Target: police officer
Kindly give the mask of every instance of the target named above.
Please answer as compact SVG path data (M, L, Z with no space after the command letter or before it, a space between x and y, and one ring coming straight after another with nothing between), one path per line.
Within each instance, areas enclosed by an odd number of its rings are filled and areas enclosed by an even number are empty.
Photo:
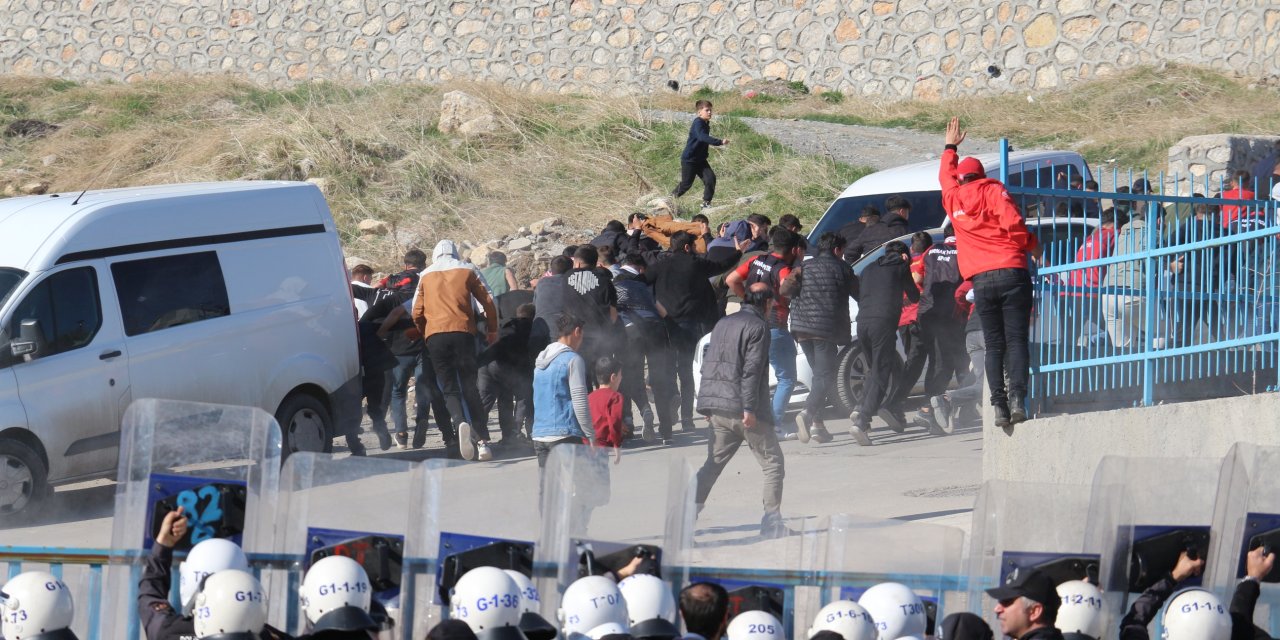
M0 631L3 637L12 640L77 640L77 636L69 629L74 617L74 601L67 586L50 573L35 571L18 575L5 584L0 595Z
M171 571L174 547L187 535L188 520L180 507L165 515L149 555L144 562L143 575L139 583L138 608L141 623L148 640L195 640L196 635L192 616L177 613L170 604L168 595L171 582ZM192 607L201 582L210 575L228 569L248 570L248 562L241 549L232 542L222 539L209 539L194 546L181 566L179 592L185 609ZM266 626L259 637L266 639L285 638L289 636Z
M368 640L376 637L379 626L370 613L372 602L372 588L367 573L359 563L349 557L336 555L324 558L314 563L304 577L300 592L300 600L311 632L301 637L316 640Z
M256 640L265 628L267 613L266 602L261 584L251 573L234 569L228 569L209 576L202 583L195 599L193 612L195 636L202 640Z

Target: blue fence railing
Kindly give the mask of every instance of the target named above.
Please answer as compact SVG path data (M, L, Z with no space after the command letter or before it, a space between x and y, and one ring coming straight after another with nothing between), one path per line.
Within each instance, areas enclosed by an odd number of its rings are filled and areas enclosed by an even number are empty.
M1074 411L1275 391L1277 358L1280 353L1280 266L1277 262L1278 237L1277 201L1268 199L1275 178L1214 179L1107 169L1096 173L1086 165L1057 158L1037 170L1019 164L1007 188L1045 249L1034 267L1035 312L1032 328L1032 402L1038 412ZM1009 176L1007 144L1002 143L1002 175Z

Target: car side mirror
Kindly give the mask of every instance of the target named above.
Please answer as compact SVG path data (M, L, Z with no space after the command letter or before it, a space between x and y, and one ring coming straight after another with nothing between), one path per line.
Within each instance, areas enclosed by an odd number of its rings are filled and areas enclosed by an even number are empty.
M44 348L45 342L38 321L34 319L25 319L20 322L18 338L10 343L10 349L13 357L35 356Z

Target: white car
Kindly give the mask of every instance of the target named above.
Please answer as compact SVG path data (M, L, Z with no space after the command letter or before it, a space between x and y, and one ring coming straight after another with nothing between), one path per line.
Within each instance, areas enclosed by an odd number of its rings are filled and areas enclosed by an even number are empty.
M941 186L938 180L939 161L934 160L893 168L868 175L851 184L830 207L809 235L809 244L814 245L823 233L836 231L857 217L865 206L872 205L883 210L886 197L899 194L913 204L909 220L911 230L928 230L936 243L943 241L949 223L941 204ZM1009 160L1010 172L1008 185L1051 188L1059 176L1083 176L1086 181L1091 176L1084 160L1078 153L1058 151L1011 152ZM1045 255L1074 257L1074 251L1098 223L1098 218L1039 216L1034 213L1027 221L1028 226L1049 248ZM838 381L829 399L844 413L852 412L857 403L868 364L856 341L857 302L850 299L850 315L854 342L840 351L837 372ZM797 387L792 396L792 404L801 404L806 398L813 374L802 353L797 349ZM995 177L999 167L999 154L976 155L991 176ZM852 268L857 275L866 265L883 255L883 245L861 258ZM1053 324L1039 321L1033 327L1032 340L1045 340ZM708 334L699 343L694 362L696 380L709 340ZM1038 318L1054 317L1053 310L1042 310ZM910 234L895 239L910 245ZM899 355L905 357L904 345L898 340ZM770 369L770 387L776 386L776 379ZM920 190L921 184L932 188Z
M41 498L51 484L108 476L116 470L122 416L133 398L157 398L260 407L278 418L287 451L329 449L332 437L360 418L361 385L356 323L338 235L325 200L313 184L276 182L231 182L101 190L0 200L0 517L21 511Z

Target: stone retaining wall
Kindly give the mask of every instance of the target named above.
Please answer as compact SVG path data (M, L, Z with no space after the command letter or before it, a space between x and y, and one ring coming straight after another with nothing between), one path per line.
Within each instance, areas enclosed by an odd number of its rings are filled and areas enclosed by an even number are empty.
M1177 194L1188 195L1194 192L1214 194L1231 188L1229 181L1231 172L1238 170L1248 171L1255 178L1262 192L1257 195L1265 199L1269 193L1273 172L1280 157L1280 136L1249 136L1229 134L1217 134L1186 137L1169 149L1169 166L1167 177L1176 182Z
M501 82L537 90L600 93L639 93L661 90L668 80L725 90L760 78L800 81L817 90L931 100L954 95L1047 89L1134 66L1171 62L1200 65L1256 78L1280 77L1280 5L1252 0L1029 0L994 2L963 0L430 0L415 2L358 0L10 0L0 14L0 71L81 80L132 80L173 73L233 73L270 85L319 78L358 82L399 81L440 82L458 77Z

